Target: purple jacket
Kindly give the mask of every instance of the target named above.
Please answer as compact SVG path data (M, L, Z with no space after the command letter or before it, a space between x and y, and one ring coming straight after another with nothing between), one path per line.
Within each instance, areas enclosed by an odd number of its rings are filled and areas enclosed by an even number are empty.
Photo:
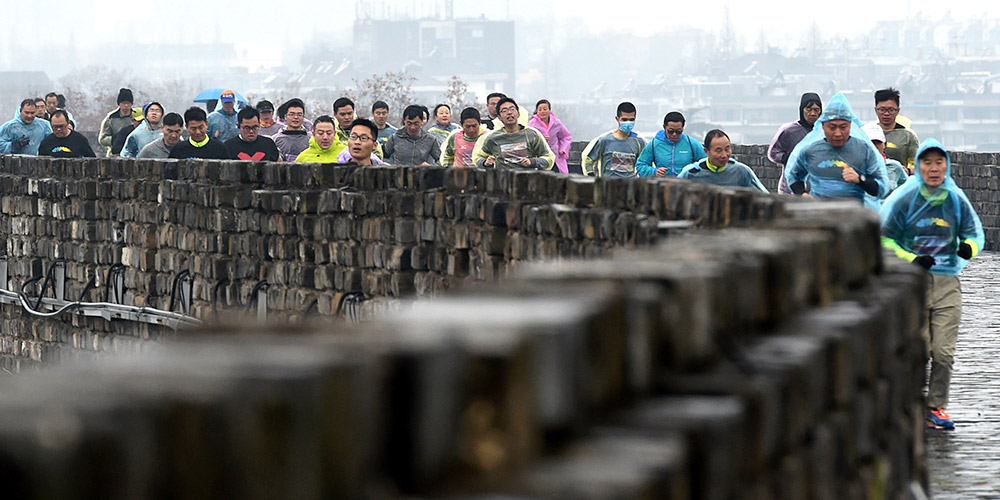
M810 131L803 126L799 121L787 123L780 128L772 140L767 153L770 160L775 163L784 166L795 147ZM792 194L783 174L779 180L778 192L782 194Z
M536 129L542 133L555 156L555 165L557 170L562 173L568 173L567 161L572 139L570 132L554 114L550 114L548 126L536 114L528 121L528 126Z

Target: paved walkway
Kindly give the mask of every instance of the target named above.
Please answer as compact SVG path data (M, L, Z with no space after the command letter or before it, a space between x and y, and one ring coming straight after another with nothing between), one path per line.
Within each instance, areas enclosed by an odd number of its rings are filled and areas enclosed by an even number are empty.
M989 252L974 259L961 274L963 293L963 313L948 411L956 423L955 431L929 431L928 446L930 461L932 499L938 500L1000 499L1000 293L1000 254Z

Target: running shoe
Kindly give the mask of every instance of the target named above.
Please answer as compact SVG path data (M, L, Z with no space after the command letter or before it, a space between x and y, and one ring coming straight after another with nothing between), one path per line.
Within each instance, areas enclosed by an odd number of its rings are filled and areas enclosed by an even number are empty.
M928 426L937 429L941 429L950 430L954 429L954 423L950 417L943 408L939 407L940 408L930 409L927 416L927 420Z

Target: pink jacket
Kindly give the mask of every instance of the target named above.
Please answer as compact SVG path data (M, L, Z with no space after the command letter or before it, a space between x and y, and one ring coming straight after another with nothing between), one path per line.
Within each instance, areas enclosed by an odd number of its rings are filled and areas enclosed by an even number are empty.
M562 173L568 173L567 161L572 139L570 132L554 114L550 114L548 126L536 114L528 121L528 126L536 129L542 133L555 156L556 169Z

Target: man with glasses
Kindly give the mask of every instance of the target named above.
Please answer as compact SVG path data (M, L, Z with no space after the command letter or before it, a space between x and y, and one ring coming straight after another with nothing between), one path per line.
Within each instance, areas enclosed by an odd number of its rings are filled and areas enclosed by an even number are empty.
M679 111L671 111L664 116L663 123L663 130L658 132L650 143L645 146L637 159L636 168L637 174L642 177L657 176L677 176L684 167L706 158L702 145L684 132L685 118Z
M422 127L424 123L422 106L410 105L403 111L403 126L387 140L383 150L385 159L391 163L399 165L437 165L440 157L440 150L437 140L422 131Z
M900 92L892 87L876 91L874 96L876 112L879 124L882 128L886 137L885 148L885 155L899 162L907 168L908 173L912 174L917 150L919 146L919 140L917 136L912 130L897 122L900 109L899 101L900 97Z
M309 132L304 125L304 104L301 99L293 98L282 105L278 110L279 118L285 121L285 125L278 134L272 137L281 154L281 158L286 161L295 161L299 154L309 147L311 137Z
M161 122L164 112L163 106L156 102L151 102L144 105L142 109L144 118L143 122L127 136L124 147L121 152L121 157L137 157L139 152L149 143L161 137L162 137Z
M787 123L780 128L770 143L768 151L768 158L776 164L782 167L782 174L779 180L778 189L779 194L793 194L784 177L784 167L788 162L790 156L796 145L812 130L822 111L822 102L818 94L808 91L801 96L799 110L799 120Z
M92 157L96 156L88 140L81 134L71 129L69 116L65 110L56 109L50 117L51 133L42 140L39 146L39 156L49 156L59 158L71 158Z
M513 99L505 97L498 101L496 108L501 122L503 126L481 136L477 142L472 154L473 161L477 167L495 168L499 167L512 168L523 168L541 170L551 170L555 163L555 157L541 132L535 129L519 123L521 109Z
M601 177L636 177L636 171L637 159L646 145L645 140L633 131L636 118L636 109L633 103L627 102L621 102L616 109L616 119L617 125L615 129L600 136L592 141L585 149L582 154L582 172L587 175Z
M179 114L171 112L166 114L162 120L162 136L143 147L138 156L139 159L155 158L162 159L168 158L172 149L180 140L184 125L183 118Z
M239 131L239 135L226 141L225 144L231 159L253 161L278 161L280 154L272 139L259 134L259 113L254 107L246 107L239 111L237 116Z
M342 164L353 163L364 166L380 164L385 164L374 153L377 142L377 137L378 129L376 124L369 120L360 118L354 120L348 128L349 134L347 147L337 155L337 162Z

